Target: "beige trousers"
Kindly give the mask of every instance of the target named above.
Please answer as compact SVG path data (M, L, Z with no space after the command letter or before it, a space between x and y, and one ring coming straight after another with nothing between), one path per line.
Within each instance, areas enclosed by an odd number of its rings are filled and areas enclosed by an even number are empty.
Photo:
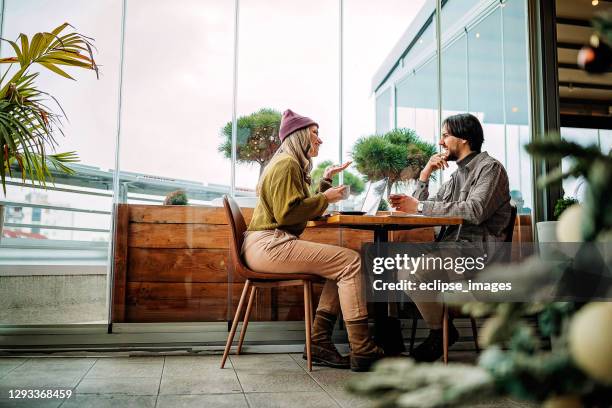
M277 229L273 230L246 232L242 252L246 265L254 271L283 274L288 273L300 273L317 275L327 279L320 298L317 310L336 315L342 310L344 320L350 321L367 318L367 310L363 277L361 271L361 263L359 254L353 250L336 246L305 241L285 231Z

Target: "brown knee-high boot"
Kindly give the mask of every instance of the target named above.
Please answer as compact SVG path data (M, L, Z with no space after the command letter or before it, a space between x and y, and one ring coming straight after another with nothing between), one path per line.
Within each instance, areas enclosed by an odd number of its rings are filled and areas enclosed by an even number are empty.
M324 365L335 368L350 368L349 356L344 357L340 355L332 340L332 334L337 318L338 317L324 311L316 311L311 338L311 354L313 363ZM306 359L306 350L304 350L303 358Z
M382 349L375 344L370 335L367 318L351 321L346 321L346 326L351 347L350 366L352 371L368 371L373 363L385 356Z

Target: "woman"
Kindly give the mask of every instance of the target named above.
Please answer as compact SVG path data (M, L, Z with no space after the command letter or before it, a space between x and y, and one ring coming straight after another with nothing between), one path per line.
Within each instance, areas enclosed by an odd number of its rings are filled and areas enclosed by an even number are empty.
M338 368L350 368L355 371L367 370L373 362L382 356L382 351L371 340L368 329L364 281L361 271L359 254L351 249L299 240L299 236L305 228L308 221L322 215L329 204L341 201L345 187L332 187L332 177L346 168L350 162L327 169L315 195L311 195L309 191L312 158L317 156L322 141L318 136L318 124L311 119L287 110L282 115L279 134L281 146L263 172L257 187L259 199L243 243L243 254L245 262L252 270L271 273L302 273L315 274L327 279L323 289L314 320L311 345L312 361ZM351 347L350 359L339 354L331 339L332 331L340 309L343 314Z

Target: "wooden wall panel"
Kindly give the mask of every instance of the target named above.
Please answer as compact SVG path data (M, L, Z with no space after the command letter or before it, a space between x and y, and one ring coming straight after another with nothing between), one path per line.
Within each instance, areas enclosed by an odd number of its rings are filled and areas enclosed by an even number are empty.
M214 224L227 225L224 207L192 206L164 206L142 205L130 205L129 218L132 223L157 223L196 224ZM246 208L242 209L243 215L248 224L252 215L253 209Z
M283 288L277 289L275 301L272 306L276 308L276 313L278 317L278 320L287 321L295 321L304 320L303 295L303 287L287 287ZM323 286L322 284L315 284L313 287L313 300L314 310L316 310L322 290Z
M229 232L223 208L196 206L172 206L126 205L117 205L114 247L114 272L112 322L149 322L224 321L234 313L242 290L244 280L233 272L232 266L228 262ZM303 320L303 293L300 287L259 290L253 312L253 320ZM302 239L345 247L360 251L362 244L373 240L373 232L351 229L315 228L305 230ZM423 228L409 231L393 232L389 235L392 240L408 242L431 242L433 238L433 228ZM532 242L531 217L524 215L517 218L514 241ZM248 224L252 214L252 209L242 209ZM322 285L315 285L317 304ZM228 288L232 289L228 299Z
M130 223L128 241L130 247L153 248L190 248L227 249L229 246L229 227L225 225L185 224L165 224L143 223Z
M156 248L131 248L128 258L127 279L131 282L191 282L195 283L210 282L228 283L228 278L227 268L228 256L227 250L211 249L178 249Z

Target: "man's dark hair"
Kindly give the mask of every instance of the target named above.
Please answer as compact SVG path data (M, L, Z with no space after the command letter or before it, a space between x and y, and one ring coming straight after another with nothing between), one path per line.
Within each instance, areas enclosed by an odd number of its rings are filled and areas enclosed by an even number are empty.
M471 150L477 152L481 152L481 147L484 141L484 138L482 126L478 119L473 115L468 113L464 113L447 117L443 122L442 126L446 125L448 133L454 136L468 141Z

